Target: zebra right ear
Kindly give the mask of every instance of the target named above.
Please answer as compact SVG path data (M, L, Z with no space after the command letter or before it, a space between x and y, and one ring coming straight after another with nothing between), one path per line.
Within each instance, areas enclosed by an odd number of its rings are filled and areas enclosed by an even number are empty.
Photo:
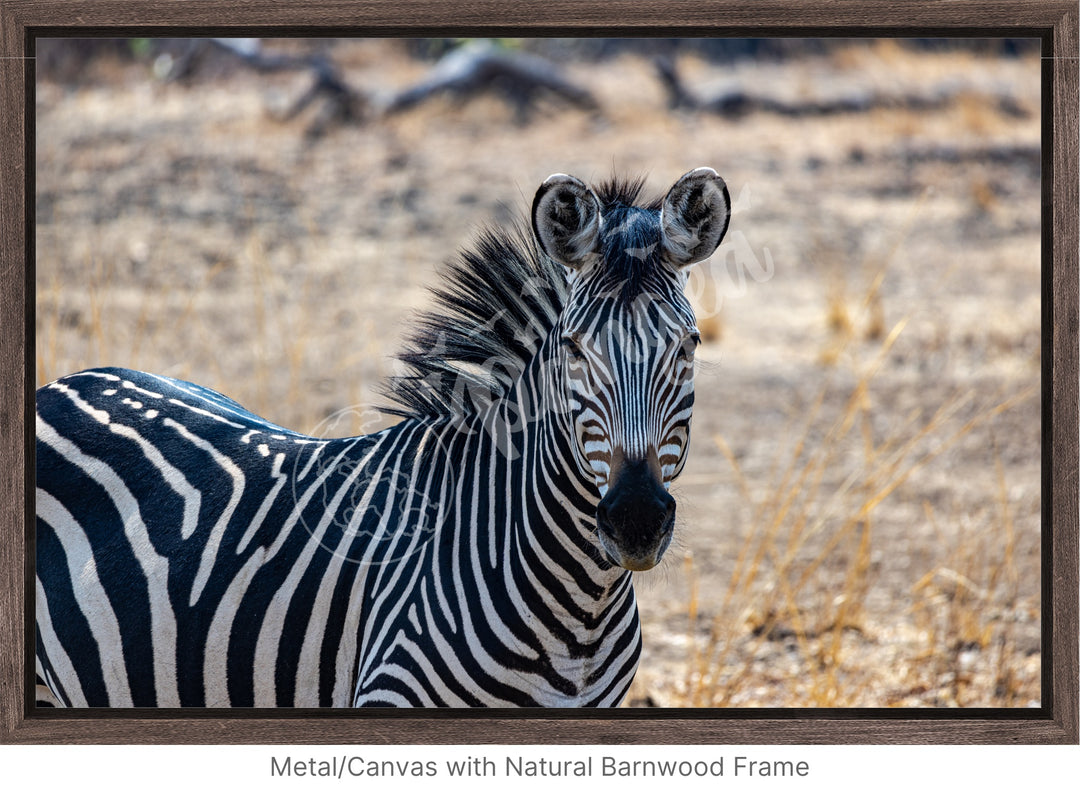
M538 190L532 206L532 222L534 233L543 251L555 261L571 269L580 269L597 258L601 218L599 201L591 189L579 179L563 174L554 174L545 180Z
M662 204L660 221L662 232L662 249L669 265L677 269L705 260L713 253L726 233L730 221L731 201L725 182L712 168L700 167L682 176L669 191Z

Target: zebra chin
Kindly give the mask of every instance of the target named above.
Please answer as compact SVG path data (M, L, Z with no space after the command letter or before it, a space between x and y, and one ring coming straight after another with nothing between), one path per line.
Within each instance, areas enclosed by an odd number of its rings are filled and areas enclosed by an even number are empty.
M676 501L666 490L649 460L621 462L612 485L597 506L596 518L598 538L605 555L612 564L631 571L645 571L657 565L670 545L673 535Z
M671 542L672 536L670 530L653 552L644 554L624 552L610 537L601 532L599 534L600 543L606 557L611 564L630 571L647 571L658 565Z

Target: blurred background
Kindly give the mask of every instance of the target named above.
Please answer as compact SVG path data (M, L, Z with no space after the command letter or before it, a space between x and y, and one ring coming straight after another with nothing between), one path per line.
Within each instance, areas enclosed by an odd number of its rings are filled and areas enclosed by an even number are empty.
M707 164L725 176L735 205L729 237L709 262L695 267L689 287L702 332L691 456L675 490L680 509L677 543L657 570L636 576L644 630L644 658L627 705L675 707L1029 707L1040 701L1040 60L1037 40L445 40L65 40L37 40L36 129L36 362L39 384L90 366L125 366L187 379L218 389L275 423L310 433L329 417L374 403L413 313L428 307L438 265L469 244L481 227L523 219L537 186L554 171L597 182L614 174L646 177L650 194L662 194L683 172Z

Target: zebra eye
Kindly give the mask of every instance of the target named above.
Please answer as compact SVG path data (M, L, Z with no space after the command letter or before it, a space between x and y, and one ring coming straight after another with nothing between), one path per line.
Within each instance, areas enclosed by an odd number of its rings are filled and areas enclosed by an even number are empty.
M562 344L571 360L578 361L583 360L585 356L579 339L575 336L566 335L562 337Z
M696 348L701 342L700 335L696 332L692 332L684 338L682 342L680 356L683 359L688 361L693 359Z

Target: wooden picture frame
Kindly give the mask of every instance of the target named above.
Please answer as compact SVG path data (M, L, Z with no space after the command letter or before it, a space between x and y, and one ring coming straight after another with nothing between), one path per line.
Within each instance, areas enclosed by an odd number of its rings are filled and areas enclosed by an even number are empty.
M331 744L356 743L721 743L726 744L891 743L1078 743L1078 426L1078 149L1079 60L1075 0L1038 0L1029 3L904 1L872 10L860 2L795 2L780 0L743 6L727 0L669 1L645 5L618 0L604 3L443 3L415 0L385 6L329 0L313 11L304 3L147 2L51 0L0 0L0 142L0 430L0 743ZM38 709L33 706L34 480L34 41L43 36L248 35L257 32L272 35L424 36L428 35L691 36L1027 36L1041 39L1043 59L1042 228L1042 485L1043 621L1042 706L1036 709L928 710L684 710L553 711L89 710Z

